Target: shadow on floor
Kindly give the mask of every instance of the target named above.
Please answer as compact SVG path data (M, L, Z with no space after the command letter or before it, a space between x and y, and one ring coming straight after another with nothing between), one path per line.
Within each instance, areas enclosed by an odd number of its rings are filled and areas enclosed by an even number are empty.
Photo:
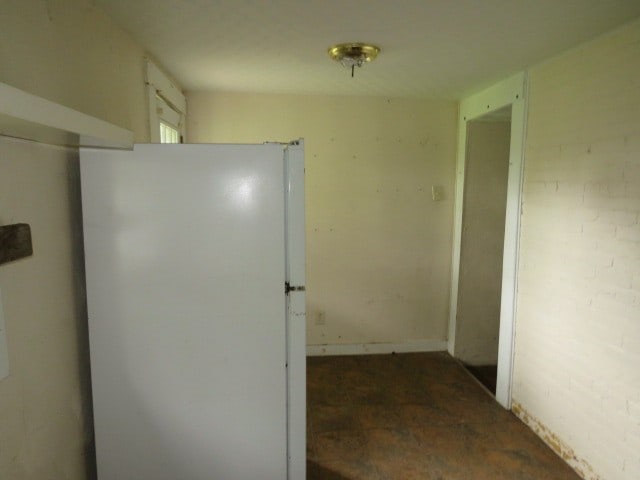
M479 366L465 365L465 368L483 385L495 396L496 392L497 372L497 365L483 365Z
M328 469L312 461L307 461L307 480L352 480L334 471Z

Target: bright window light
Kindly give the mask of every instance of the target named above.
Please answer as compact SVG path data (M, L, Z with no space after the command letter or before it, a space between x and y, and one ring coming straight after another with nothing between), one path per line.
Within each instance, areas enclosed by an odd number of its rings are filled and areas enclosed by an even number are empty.
M170 125L160 121L160 143L180 143L180 138L179 131Z

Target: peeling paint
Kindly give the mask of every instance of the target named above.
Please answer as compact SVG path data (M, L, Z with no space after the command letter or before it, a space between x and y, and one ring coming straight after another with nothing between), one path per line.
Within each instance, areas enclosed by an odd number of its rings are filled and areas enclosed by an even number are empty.
M526 410L523 406L514 400L511 407L512 412L530 428L560 457L576 471L580 477L586 480L605 480L596 473L586 460L577 456L573 449L532 414Z

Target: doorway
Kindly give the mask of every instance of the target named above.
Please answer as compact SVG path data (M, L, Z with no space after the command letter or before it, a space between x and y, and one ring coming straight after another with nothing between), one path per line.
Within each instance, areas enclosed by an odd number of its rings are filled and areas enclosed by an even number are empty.
M467 123L466 154L459 278L458 285L456 335L456 356L479 381L495 396L497 375L504 235L508 179L511 124L511 105L484 115Z
M462 100L460 106L454 219L448 348L450 354L463 361L471 355L471 363L481 364L485 361L478 352L483 348L487 351L491 350L493 360L497 349L497 365L495 379L495 398L504 408L511 409L511 382L513 363L514 324L516 308L518 247L520 223L523 149L526 117L526 74L520 73ZM493 183L480 187L476 182L488 174L481 163L468 164L467 148L478 149L473 139L491 144L490 136L486 130L498 130L509 130L509 142L502 141L500 149L508 149L508 163L506 175L506 199L504 190L494 191L499 183L505 189L504 173L494 173ZM492 324L498 324L497 346L495 330L469 321L477 311L478 305L493 315ZM501 197L500 215L488 215L481 206L489 197ZM486 234L490 216L493 220L491 256L482 236ZM485 284L491 276L493 301L483 297ZM482 338L483 347L470 347L467 341L475 337ZM501 259L500 263L499 238L496 233L503 228ZM484 145L488 152L497 145ZM494 220L504 213L503 221ZM466 187L471 189L470 195L465 194ZM494 125L502 122L502 128ZM480 329L484 335L477 334ZM468 325L472 326L469 334Z

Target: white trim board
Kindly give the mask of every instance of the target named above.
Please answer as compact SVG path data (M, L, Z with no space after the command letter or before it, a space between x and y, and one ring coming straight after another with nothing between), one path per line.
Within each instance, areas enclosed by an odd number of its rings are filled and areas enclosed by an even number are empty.
M176 111L184 114L186 111L186 99L178 87L171 81L167 75L163 73L155 63L149 59L146 59L146 80L149 85L153 87L158 94Z
M449 353L455 357L455 345L459 275L466 157L467 122L510 105L512 109L511 118L511 136L505 226L499 342L496 400L508 410L511 405L511 384L513 361L514 330L516 306L518 247L519 243L524 141L526 129L527 100L526 95L526 73L519 73L461 101L459 115L458 142L458 152L456 166L456 174L450 303L448 346Z
M307 356L327 356L350 355L384 354L447 351L447 342L444 340L425 340L423 341L409 342L396 344L392 343L370 343L348 344L337 344L307 345Z
M107 148L132 149L133 144L133 132L56 103L31 94L6 84L0 83L0 134L2 135L56 145Z

